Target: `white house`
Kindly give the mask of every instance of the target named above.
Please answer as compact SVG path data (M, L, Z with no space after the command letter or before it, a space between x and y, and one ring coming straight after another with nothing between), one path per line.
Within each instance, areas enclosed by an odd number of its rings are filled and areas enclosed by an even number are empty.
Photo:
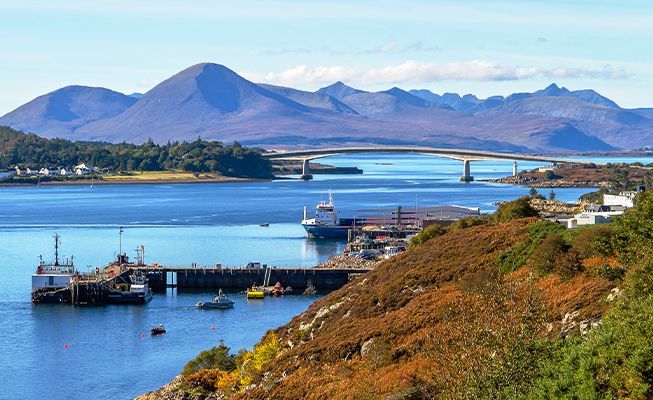
M62 168L59 170L59 174L62 176L67 176L72 174L72 172L68 170L64 169L66 168Z
M41 168L39 171L39 175L45 176L49 176L50 174L50 170L47 168Z
M94 167L84 164L86 163L81 163L74 168L75 170L75 174L78 175L84 175L89 174L92 170L93 172Z
M634 207L634 202L637 192L635 191L625 191L621 192L617 195L604 194L603 199L603 204L610 206L621 206L625 208L630 208Z
M579 226L599 224L604 224L613 222L613 217L623 214L623 211L586 211L581 213L574 215L575 216L567 221L567 228L573 229Z
M22 173L23 173L19 167L20 166L15 166L15 174L18 176L22 175Z

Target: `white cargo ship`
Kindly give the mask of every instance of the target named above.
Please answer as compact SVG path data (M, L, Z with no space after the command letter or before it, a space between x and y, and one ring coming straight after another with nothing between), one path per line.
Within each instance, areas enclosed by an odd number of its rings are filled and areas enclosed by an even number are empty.
M355 220L351 218L340 218L334 204L332 192L329 192L329 202L322 201L316 206L315 217L311 219L307 218L307 211L304 207L304 217L301 223L309 237L317 238L344 239L348 238L348 230L354 228Z

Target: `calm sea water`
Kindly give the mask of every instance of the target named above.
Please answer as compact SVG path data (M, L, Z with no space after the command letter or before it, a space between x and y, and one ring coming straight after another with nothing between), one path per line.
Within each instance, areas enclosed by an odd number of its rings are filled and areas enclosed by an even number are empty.
M353 216L357 210L402 205L407 207L449 204L478 207L485 211L493 211L495 201L512 199L527 193L529 188L476 182L464 184L458 181L463 163L451 160L415 155L361 155L325 159L329 164L360 167L366 172L362 175L320 176L309 182L291 180L229 184L134 185L117 186L23 187L0 191L0 363L0 398L19 399L65 398L72 399L92 398L127 399L165 384L178 374L186 361L222 340L235 351L255 344L265 331L283 324L308 307L316 298L300 296L249 302L234 294L235 309L225 311L197 311L192 307L198 300L211 298L212 293L169 293L155 296L152 302L144 306L112 306L97 308L75 308L63 305L30 305L30 278L40 253L48 260L52 257L52 234L57 231L62 237L62 254L75 256L76 264L81 271L108 263L119 250L118 226L124 226L123 248L128 250L144 245L146 261L169 265L212 264L241 265L253 260L280 266L312 266L343 250L343 242L308 240L299 223L304 205L310 209L331 190L342 216ZM472 174L478 179L504 176L511 173L512 162L472 162ZM586 189L555 189L560 200L576 200ZM169 332L161 337L140 336L161 321ZM520 169L532 168L539 163L520 163ZM259 223L271 223L269 228L260 228ZM645 159L628 160L650 162Z

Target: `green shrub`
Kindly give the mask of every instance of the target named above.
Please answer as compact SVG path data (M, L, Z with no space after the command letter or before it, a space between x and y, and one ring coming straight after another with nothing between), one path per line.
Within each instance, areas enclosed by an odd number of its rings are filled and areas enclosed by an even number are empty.
M580 201L588 203L603 204L603 196L605 193L605 189L602 188L597 191L587 193L580 196Z
M597 275L605 278L611 281L617 281L623 279L625 273L625 269L619 266L613 267L607 264L600 267L597 271Z
M235 356L229 353L230 349L221 340L219 345L208 350L203 351L196 357L187 363L183 368L182 375L186 376L204 369L218 369L224 371L230 371L234 370L236 365L235 360Z
M451 232L458 229L463 229L475 226L484 225L490 222L487 218L473 217L466 217L455 221L448 226L447 227L447 231Z
M528 236L523 240L514 245L499 256L498 263L500 271L504 273L508 273L517 269L526 264L534 250L549 233L563 233L565 230L561 225L550 221L540 221L531 225L527 228Z
M638 268L626 278L628 289L626 294L609 315L604 318L601 324L591 330L586 339L575 338L564 341L557 340L557 347L549 357L539 359L539 377L535 380L527 397L533 399L602 399L623 398L638 399L653 398L653 341L651 337L653 330L653 264L648 263L643 267Z
M562 177L557 175L552 171L551 170L547 170L544 175L544 178L548 180L554 180L559 179Z
M534 250L530 258L530 263L536 271L542 275L551 273L555 270L556 265L566 252L568 246L562 235L558 234L551 234L546 236L538 246Z
M534 217L539 215L536 209L531 206L529 202L529 197L525 196L512 201L503 203L498 208L495 214L495 217L498 222L505 222L516 219L530 217Z
M567 242L562 234L558 233L551 233L545 237L539 245L534 250L530 258L530 263L538 274L543 275L555 272L565 277L570 277L580 272L581 268L577 253L571 247Z
M653 193L649 192L642 192L636 198L636 208L627 210L623 215L615 218L614 226L616 234L613 241L615 250L619 252L622 260L627 263L635 263L640 260L646 259L653 254L653 225Z
M615 235L614 229L609 225L593 225L579 229L574 237L572 247L578 254L581 259L584 259L597 256L610 256L614 254L614 250L613 243Z
M410 240L410 245L413 246L419 245L424 243L432 238L440 236L447 232L441 225L433 224L425 228L419 233Z

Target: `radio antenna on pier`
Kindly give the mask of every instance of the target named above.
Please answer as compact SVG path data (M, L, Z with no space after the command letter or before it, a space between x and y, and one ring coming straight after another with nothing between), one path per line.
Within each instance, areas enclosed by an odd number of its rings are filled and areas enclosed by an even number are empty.
M58 250L60 237L56 232L53 236L53 237L55 240L55 266L59 266Z

